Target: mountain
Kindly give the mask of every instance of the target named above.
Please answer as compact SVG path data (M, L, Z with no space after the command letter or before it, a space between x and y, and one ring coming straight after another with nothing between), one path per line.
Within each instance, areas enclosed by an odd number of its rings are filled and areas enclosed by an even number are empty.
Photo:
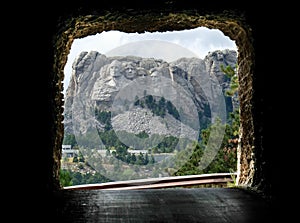
M235 68L237 61L237 52L230 50L218 50L210 53L203 59L197 58L182 58L169 63L161 59L136 57L137 56L122 56L108 57L95 51L80 53L73 63L71 80L65 95L64 118L65 135L76 135L77 139L90 132L99 133L112 130L128 144L133 145L140 137L131 137L131 142L123 133L135 135L144 134L148 137L159 135L166 136L174 136L178 138L188 138L192 140L198 140L200 130L205 128L218 117L225 122L229 112L238 107L237 95L228 98L224 93L229 87L230 80L221 69L221 66L230 66Z

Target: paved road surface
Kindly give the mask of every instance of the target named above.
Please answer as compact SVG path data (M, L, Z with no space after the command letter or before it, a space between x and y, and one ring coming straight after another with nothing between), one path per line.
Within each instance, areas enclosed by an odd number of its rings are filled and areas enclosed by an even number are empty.
M122 190L119 191L101 190L81 190L71 191L65 190L57 192L55 201L57 218L55 222L70 222L74 223L79 222L98 222L103 223L107 222L116 223L121 222L138 223L149 222L158 223L163 222L174 223L178 222L189 223L197 222L214 223L228 222L233 223L263 222L267 223L274 219L275 214L270 207L268 202L264 200L257 194L244 189L234 188L203 188L197 189L175 188L169 189Z

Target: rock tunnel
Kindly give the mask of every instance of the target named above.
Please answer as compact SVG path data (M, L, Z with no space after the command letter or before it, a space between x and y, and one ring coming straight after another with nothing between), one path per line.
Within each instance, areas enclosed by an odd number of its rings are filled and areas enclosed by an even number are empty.
M264 51L265 44L268 40L265 33L262 13L241 5L232 3L222 3L217 6L207 3L203 4L189 3L184 3L180 1L169 1L165 2L153 1L151 4L144 0L138 4L130 2L116 3L105 1L101 3L91 3L83 5L74 3L68 7L58 7L48 18L49 22L45 28L46 39L45 50L45 60L44 64L47 70L47 103L45 116L47 121L46 125L46 146L40 158L41 169L44 173L40 183L47 192L57 191L62 189L59 182L59 174L61 154L61 147L64 133L63 118L63 93L64 67L74 39L96 34L104 31L117 30L129 33L134 32L142 33L146 31L151 32L190 29L202 26L212 29L218 29L231 39L235 41L238 48L238 66L240 113L240 140L238 158L238 171L237 186L245 187L261 192L268 197L277 197L278 188L273 177L273 171L272 166L279 157L272 155L265 126L269 119L264 120L264 107L269 98L264 98L263 88L265 75L270 71L265 59L269 53Z

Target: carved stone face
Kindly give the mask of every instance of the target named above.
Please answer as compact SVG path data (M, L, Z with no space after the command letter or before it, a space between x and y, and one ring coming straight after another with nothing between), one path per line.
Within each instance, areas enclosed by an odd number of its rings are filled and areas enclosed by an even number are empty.
M148 76L148 74L147 70L144 69L144 68L141 68L137 69L137 76L140 77L144 77Z
M109 65L109 71L111 76L114 77L120 77L121 75L121 70L120 72L121 64L119 61L115 60Z
M135 67L135 66L130 63L126 65L124 71L125 71L124 75L127 79L131 79L131 80L137 76L137 71Z
M152 85L153 83L155 87L156 86L160 84L160 75L158 70L155 69L151 71L151 75L150 76L152 80Z

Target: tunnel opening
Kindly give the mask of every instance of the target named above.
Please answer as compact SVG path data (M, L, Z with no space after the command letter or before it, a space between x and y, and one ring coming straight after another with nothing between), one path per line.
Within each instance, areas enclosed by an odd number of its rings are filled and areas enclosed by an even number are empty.
M251 29L244 24L234 16L223 15L211 16L200 16L182 12L183 13L163 14L150 13L143 15L132 17L128 14L120 13L117 22L114 16L109 16L90 15L83 17L74 18L68 22L61 31L57 34L54 71L57 75L57 85L56 98L58 102L54 112L57 116L55 139L55 145L53 149L53 187L61 190L60 177L63 138L64 134L63 113L63 95L64 67L73 42L77 38L81 38L105 31L114 30L118 30L130 33L136 32L141 33L146 32L191 29L203 26L212 29L218 29L231 39L235 41L239 54L237 61L239 85L240 117L240 125L239 144L237 154L237 176L236 185L254 186L260 184L260 179L255 176L260 174L255 167L256 163L255 150L256 146L254 138L253 113L252 110L252 76L254 64L254 52L252 44ZM151 24L147 23L150 17L153 22Z
M173 32L125 33L114 30L75 40L72 46L65 69L64 91L65 101L64 127L65 131L62 148L60 179L62 187L87 184L98 184L114 181L144 179L157 178L161 181L162 177L194 175L217 173L230 173L234 181L237 169L237 152L239 125L239 112L237 70L237 53L236 44L218 30L199 27L194 29ZM89 119L94 119L93 124L99 128L90 129L83 133L75 128L89 128L84 123L87 118L82 116L78 117L77 109L83 110L83 106L76 107L77 94L85 94L85 98L80 98L92 111L89 115ZM127 84L116 83L121 85L117 97L109 84L120 79L114 79L107 68L117 61L119 66L117 72L126 78L122 80ZM127 102L123 105L123 112L113 113L114 100L120 99L119 94L124 94L129 87L135 89L131 94L135 94L130 103L130 95L126 97ZM151 91L154 86L152 80L157 74L170 79L171 86L165 81L166 87L161 83L156 87L168 89L157 94ZM218 140L218 147L213 148L212 143L208 143L211 134L215 134L212 128L217 128L222 131L215 121L220 117L226 126L218 137L212 136L215 144ZM188 124L188 116L183 110L184 106L196 108ZM220 92L215 93L225 106L215 105L217 98L210 98L211 90ZM194 129L185 134L179 121L183 121L182 125ZM230 182L220 183L208 184L204 186L227 186ZM177 104L177 108L173 105L180 99L185 101ZM123 133L117 132L121 124L123 128ZM183 93L187 95L189 99L180 98ZM176 95L167 94L172 88ZM212 89L213 85L218 85L221 89ZM147 85L143 85L145 80L151 81ZM208 87L201 83L206 80ZM85 134L86 140L79 139ZM217 113L211 113L216 110L222 110ZM86 84L95 86L87 88ZM128 78L129 70L132 75ZM183 88L185 84L191 86ZM201 160L206 155L206 160ZM223 136L223 140L217 139ZM175 83L180 85L174 87Z

